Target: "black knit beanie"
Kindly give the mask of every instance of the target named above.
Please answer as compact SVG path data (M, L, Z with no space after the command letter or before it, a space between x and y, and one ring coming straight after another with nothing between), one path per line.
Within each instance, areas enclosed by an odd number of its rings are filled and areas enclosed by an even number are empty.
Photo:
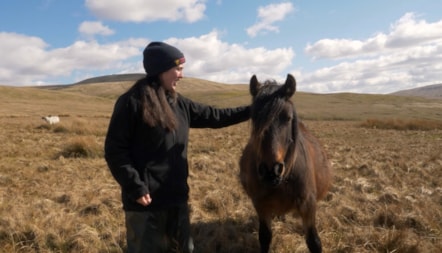
M144 68L146 72L149 76L155 76L170 69L170 68L175 67L185 62L184 56L182 52L176 48L170 45L163 42L152 42L148 44L143 53L143 62Z

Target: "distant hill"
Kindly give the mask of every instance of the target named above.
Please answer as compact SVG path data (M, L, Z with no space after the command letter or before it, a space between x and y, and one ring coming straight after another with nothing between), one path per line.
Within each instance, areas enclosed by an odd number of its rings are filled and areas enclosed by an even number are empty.
M408 96L421 97L433 99L442 99L442 84L434 84L436 85L431 85L417 88L398 91L389 94L391 95L404 96ZM105 83L107 82L133 82L145 76L145 74L139 73L134 73L130 74L120 74L103 76L95 77L83 80L72 85L81 84ZM189 81L189 79L193 81L198 80L197 83L207 83L216 84L213 82L207 81L191 78L185 78L185 80Z
M114 82L135 81L145 76L145 74L139 73L132 73L130 74L119 74L103 76L95 77L83 80L74 84L85 84L94 83L113 82Z
M405 96L409 96L422 97L436 99L442 99L442 84L433 84L435 85L431 85L412 89L398 91L393 93L390 94L392 95Z
M108 83L134 83L135 81L140 79L145 76L145 74L137 73L132 73L130 74L120 74L101 76L89 78L75 83L69 84L57 84L51 85L33 86L33 87L45 89L57 90L61 90L68 89L71 87L87 84Z
M92 84L96 86L99 84L107 88L102 90L104 94L100 94L109 98L108 93L113 93L109 96L115 95L122 92L131 86L136 81L145 76L143 73L131 73L129 74L120 74L101 76L91 78L80 81L79 82L67 85L58 85L40 86L40 88L56 90L60 89L65 90L74 89L72 90L80 89L79 87L85 84ZM237 90L238 88L241 90L248 90L248 84L236 85L231 85L214 82L196 78L185 77L177 89L181 92L194 92L202 89L203 91L210 90L216 91L225 87L228 89ZM442 84L436 84L417 88L397 91L387 95L402 96L406 96L419 97L431 99L442 99ZM115 84L118 84L118 92L115 92ZM91 92L89 87L86 92Z
M116 98L129 89L140 76L135 74L116 75L93 78L69 85L21 87L0 86L0 116L36 116L36 120L41 121L41 115L71 115L108 117L111 113ZM378 94L360 94L350 93L318 94L303 92L297 92L293 99L297 107L298 113L303 119L318 120L358 120L370 118L402 118L441 119L442 99L431 99L420 96L405 96ZM198 102L223 107L249 104L251 100L248 84L224 84L196 78L186 77L180 81L177 88L180 93Z

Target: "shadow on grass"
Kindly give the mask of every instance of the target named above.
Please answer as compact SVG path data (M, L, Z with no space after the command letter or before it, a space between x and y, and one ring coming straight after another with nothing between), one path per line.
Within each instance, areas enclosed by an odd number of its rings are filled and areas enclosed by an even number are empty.
M258 232L257 234L258 226L258 221L250 219L246 221L241 221L230 219L208 222L202 222L192 223L192 236L194 241L195 247L194 253L221 253L228 252L232 253L259 252Z

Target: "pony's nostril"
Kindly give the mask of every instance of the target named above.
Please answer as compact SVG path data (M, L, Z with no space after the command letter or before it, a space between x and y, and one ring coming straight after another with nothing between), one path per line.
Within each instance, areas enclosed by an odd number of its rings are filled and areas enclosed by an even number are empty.
M284 165L281 163L276 163L274 166L274 172L276 176L280 176L282 174Z

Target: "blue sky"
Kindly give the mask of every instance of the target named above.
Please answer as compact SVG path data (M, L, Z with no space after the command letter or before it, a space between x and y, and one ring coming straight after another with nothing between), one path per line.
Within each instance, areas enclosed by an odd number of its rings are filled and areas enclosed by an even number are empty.
M350 92L383 94L442 82L442 0L382 0L360 1L348 0L332 1L324 0L320 1L206 0L78 0L71 1L53 0L6 0L0 2L0 85L22 86L56 84L69 84L96 76L127 73L143 73L142 60L142 51L150 41L164 41L177 47L186 55L185 76L232 84L246 84L254 73L261 80L272 78L283 83L287 73L292 73L298 81L298 90L321 93Z

